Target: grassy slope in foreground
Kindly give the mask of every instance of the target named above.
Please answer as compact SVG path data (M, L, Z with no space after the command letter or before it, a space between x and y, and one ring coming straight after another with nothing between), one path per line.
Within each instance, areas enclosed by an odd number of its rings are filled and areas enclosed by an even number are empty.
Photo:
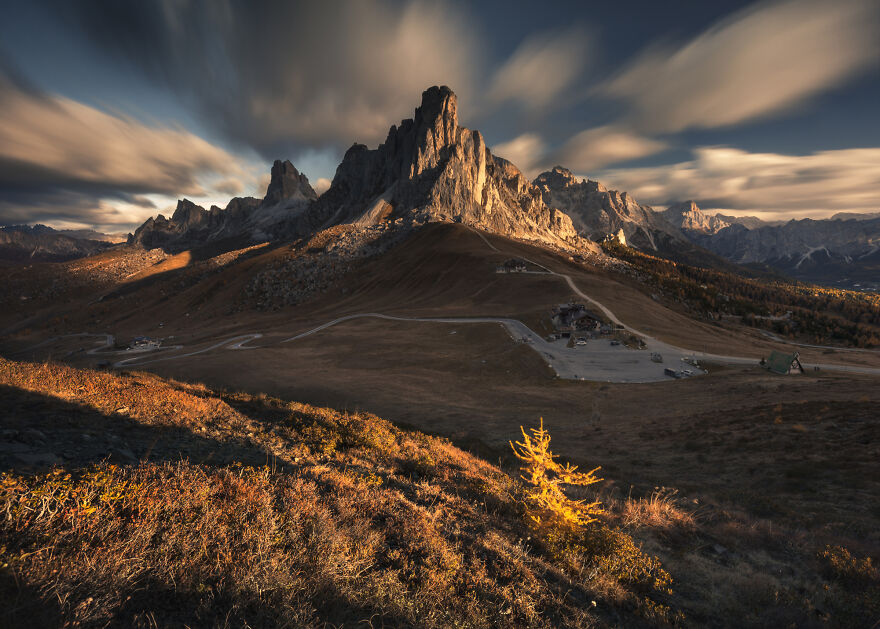
M66 468L26 476L13 470L0 480L0 595L7 603L0 612L2 626L128 626L354 626L368 620L376 626L606 626L624 619L636 626L667 616L668 577L657 562L641 553L626 534L605 525L592 526L590 536L558 533L554 541L538 542L526 519L522 490L507 474L435 437L398 429L386 421L365 413L346 413L263 397L222 393L141 373L116 375L49 364L17 363L0 359L0 383L8 412L4 429L26 431L25 413L51 414L59 435L42 424L46 449L77 437L64 431L86 432L90 423L104 419ZM104 440L103 454L115 458L120 439L135 450L150 442L152 462L90 464L103 450L90 444ZM198 463L174 458L167 435Z
M812 577L809 593L775 585L776 600L746 596L720 601L691 577L674 584L657 561L641 552L628 531L672 560L685 546L706 544L700 523L661 493L648 500L612 502L610 512L584 529L532 525L522 486L501 470L454 447L447 440L397 428L385 420L363 413L345 413L259 396L215 391L142 373L114 375L51 364L18 363L0 359L3 431L20 433L47 450L65 448L68 468L32 469L0 449L0 463L15 470L0 478L0 626L358 626L545 626L768 625L865 625L880 609L877 574L870 562L834 548L815 561L826 573ZM125 460L128 447L150 459L120 467L101 459Z

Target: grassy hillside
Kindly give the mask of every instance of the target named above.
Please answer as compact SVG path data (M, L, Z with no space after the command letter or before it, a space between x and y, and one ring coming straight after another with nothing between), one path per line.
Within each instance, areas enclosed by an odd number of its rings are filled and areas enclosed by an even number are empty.
M454 447L444 439L401 429L371 414L335 411L267 397L213 390L141 373L114 374L0 359L2 422L0 497L0 594L6 603L0 611L1 626L361 626L477 627L702 626L869 626L880 612L879 580L871 560L837 545L804 546L803 536L730 519L678 500L675 490L659 490L640 498L566 489L573 498L601 499L605 512L587 526L568 525L528 496L535 493L518 476L512 455L503 470Z
M0 612L3 626L279 626L506 626L593 626L652 623L670 617L670 577L610 520L586 528L538 527L529 517L522 487L505 473L435 437L399 429L370 414L339 412L270 398L213 391L144 374L115 375L52 365L1 361L4 436L20 435L31 450L0 450L7 473L0 479L0 588L7 603ZM48 471L46 463L63 449L65 462Z
M615 243L603 243L606 253L629 263L647 283L675 301L688 305L693 313L708 316L721 313L741 317L745 325L767 328L780 335L813 343L835 342L845 345L870 348L880 346L880 295L820 286L781 279L754 279L729 270L691 266L652 256Z

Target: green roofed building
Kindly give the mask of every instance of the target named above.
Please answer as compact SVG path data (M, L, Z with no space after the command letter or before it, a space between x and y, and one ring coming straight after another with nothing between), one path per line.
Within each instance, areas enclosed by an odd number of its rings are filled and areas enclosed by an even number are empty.
M790 354L774 350L772 351L768 360L766 361L765 366L769 371L779 374L790 374L794 370L800 373L804 372L803 368L799 360L799 354L796 352Z

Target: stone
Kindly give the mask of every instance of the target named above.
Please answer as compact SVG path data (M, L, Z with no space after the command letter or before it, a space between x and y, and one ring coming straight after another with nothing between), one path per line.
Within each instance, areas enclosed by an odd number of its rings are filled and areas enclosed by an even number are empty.
M130 449L126 448L115 448L114 453L124 460L133 463L137 462L138 460L134 453Z
M35 429L28 429L21 432L18 437L18 440L31 445L38 445L46 442L46 435L40 431Z

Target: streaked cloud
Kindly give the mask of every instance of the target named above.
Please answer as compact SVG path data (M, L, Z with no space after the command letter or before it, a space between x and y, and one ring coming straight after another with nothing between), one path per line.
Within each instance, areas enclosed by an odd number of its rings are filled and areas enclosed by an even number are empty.
M604 184L631 192L640 202L655 205L665 205L669 202L693 199L704 209L732 211L757 215L769 219L807 216L829 216L839 211L872 212L880 210L880 148L850 149L822 151L806 155L788 155L772 153L753 153L729 147L703 147L695 150L692 160L668 165L646 168L611 169L596 173Z
M319 196L328 190L331 184L331 180L327 178L318 178L312 185L314 190Z
M180 128L148 126L128 117L112 115L65 98L21 90L0 78L0 159L5 165L0 171L0 185L11 186L32 181L44 184L82 183L134 191L159 191L198 195L205 192L197 180L205 173L235 173L237 160L224 150Z
M548 159L552 162L562 164L574 171L584 172L603 166L653 155L667 148L664 142L639 135L625 128L610 125L585 130L575 135L569 140Z
M241 195L245 187L242 181L237 178L227 178L213 184L211 187L215 192L225 194L230 196L237 196Z
M534 177L541 170L546 151L545 143L538 134L526 133L511 140L492 147L492 153L511 162L530 178Z
M494 104L514 102L533 110L546 108L559 99L569 97L575 83L580 78L586 65L591 41L582 29L576 28L564 33L544 33L532 36L521 43L514 53L493 75L487 93L487 100Z
M154 205L143 194L161 194L203 196L209 192L203 184L206 179L222 177L222 190L241 189L239 161L224 150L183 129L165 126L150 126L126 116L108 113L63 97L42 93L0 73L0 189L0 222L37 221L55 217L71 219L75 213L86 223L130 223L143 215L143 209ZM136 214L115 211L107 202L112 199L140 211Z
M479 38L466 14L457 5L440 1L415 1L402 5L391 0L305 2L268 1L251 3L218 3L208 0L166 3L116 3L110 11L104 1L87 1L75 3L58 2L59 8L77 21L95 43L167 86L197 108L206 123L232 140L256 149L267 159L289 156L303 148L346 147L354 141L375 145L384 139L390 126L411 114L424 88L436 84L451 84L464 102L468 99L480 68Z
M644 131L663 133L698 127L708 128L730 125L786 110L823 91L838 85L880 60L880 7L875 0L789 0L755 6L728 18L681 47L659 46L651 48L600 89L603 94L620 99L630 109L627 120Z

